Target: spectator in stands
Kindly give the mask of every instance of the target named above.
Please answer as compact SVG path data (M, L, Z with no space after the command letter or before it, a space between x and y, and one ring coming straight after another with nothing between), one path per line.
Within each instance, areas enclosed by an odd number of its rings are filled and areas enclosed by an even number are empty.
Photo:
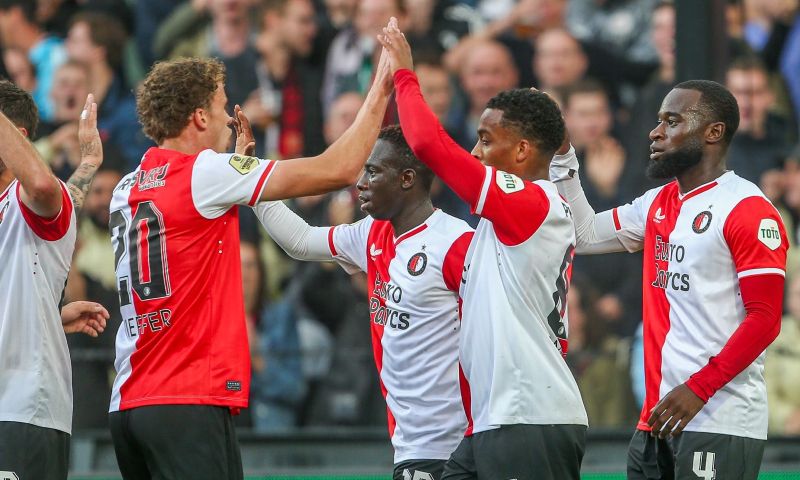
M188 2L174 10L159 28L154 41L154 52L158 58L199 57L213 57L219 59L225 65L228 76L226 83L226 92L230 105L243 104L248 95L259 86L253 66L258 62L258 54L253 43L254 32L252 27L251 16L254 0L207 0L203 1Z
M570 327L569 352L566 359L580 389L589 420L593 427L622 427L631 424L635 419L637 412L634 402L628 370L630 359L630 343L608 332L608 319L596 310L598 295L590 280L576 273L573 277L568 295L568 303Z
M338 139L354 121L358 111L363 103L364 99L361 94L354 92L345 92L337 97L332 104L325 118L324 131L325 141L329 145Z
M612 134L613 118L607 94L599 83L589 80L582 80L562 91L562 109L571 141L582 164L584 191L589 201L598 208L604 210L626 202L641 183L645 172L634 162L628 162L624 150ZM631 335L641 319L641 298L640 294L641 270L638 256L617 253L606 256L578 256L572 270L585 276L598 294L595 309L606 321L610 322L614 332L626 336Z
M67 59L61 40L50 35L40 27L36 21L36 2L29 0L0 0L0 43L6 47L18 48L26 54L34 68L36 75L36 86L32 95L39 110L39 114L42 120L47 121L52 118L52 104L49 98L54 73L56 68Z
M249 96L243 105L243 109L253 125L257 139L258 154L267 158L292 158L315 155L324 150L320 97L321 79L323 66L309 61L317 32L314 7L311 0L268 0L263 2L258 17L261 23L256 45L260 58L256 66L258 86Z
M781 117L770 112L775 100L775 96L770 85L769 74L761 61L755 57L747 57L734 61L728 68L726 74L726 85L737 100L740 113L740 126L729 148L728 155L728 168L733 170L740 176L759 185L762 175L767 171L780 169L783 161L790 151L792 144L790 140L793 135L791 124Z
M354 91L364 94L369 87L380 49L375 37L387 23L390 17L398 17L402 26L405 21L406 10L404 0L359 0L353 25L339 33L332 42L328 55L322 90L323 112L327 112L335 98L345 91Z
M25 91L32 94L36 88L36 74L32 64L26 54L20 48L6 48L2 50L2 61L7 71L8 79Z
M469 151L474 147L477 140L477 125L489 99L502 91L517 87L519 76L511 55L506 46L494 40L485 40L472 45L471 52L464 60L459 73L460 82L466 97L466 104L463 111L452 127L452 132L454 140L465 149Z
M534 72L539 82L538 89L546 91L552 91L570 85L585 77L588 67L588 60L580 43L567 31L561 28L554 28L541 33L536 40L533 62Z
M306 386L301 367L301 353L296 321L296 314L290 302L281 301L269 306L264 295L265 270L256 244L244 240L240 245L244 302L252 365L252 380L250 414L253 428L261 433L287 430L297 426L299 409L305 397Z
M109 206L113 190L122 177L119 171L109 168L105 164L98 170L84 201L83 214L78 223L78 240L64 296L70 301L81 300L92 300L108 305L117 305L118 299L114 263L115 255L109 239ZM74 403L74 428L107 428L107 413L114 370L114 351L115 335L121 320L119 309L111 309L107 327L109 334L94 338L70 335L67 339L71 354L73 391L81 392L79 400Z
M122 171L130 171L136 168L144 152L152 143L143 135L136 114L135 98L127 87L121 74L124 50L127 38L120 22L115 18L103 13L88 12L78 14L71 22L66 42L67 51L70 59L82 63L87 67L90 91L94 92L99 107L98 118L98 127L105 142L123 154L126 163Z
M341 30L351 25L358 5L358 0L324 0L325 11L327 19L332 27L337 30Z
M800 277L796 277L790 284L787 294L787 301L788 313L783 317L780 334L767 351L767 358L765 364L765 378L768 391L769 413L769 430L771 434L800 435L800 382L796 381L800 373Z

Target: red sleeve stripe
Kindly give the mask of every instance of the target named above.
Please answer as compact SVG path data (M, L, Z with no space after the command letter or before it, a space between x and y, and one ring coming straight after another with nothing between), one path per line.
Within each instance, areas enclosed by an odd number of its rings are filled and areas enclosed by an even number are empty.
M73 205L64 183L59 180L62 196L62 205L58 214L51 218L45 218L38 215L23 202L20 197L20 184L17 182L16 189L17 200L26 223L37 236L46 241L57 241L64 237L69 229L72 220Z
M333 236L335 227L330 227L328 231L328 243L331 254L335 257L339 255L335 247L334 238Z
M618 214L617 208L614 208L612 211L613 220L615 229L617 231L621 230L621 227L619 219Z
M758 275L776 274L785 277L785 271L781 269L777 268L757 268L743 271L738 273L738 278L743 278Z
M248 205L253 207L261 196L262 192L266 185L268 178L272 171L275 166L276 161L269 160L269 165L265 168L260 177L257 184L254 192L252 196Z
M492 168L486 165L484 180L482 185L480 195L477 204L475 208L475 212L478 216L482 213L488 192L492 177Z

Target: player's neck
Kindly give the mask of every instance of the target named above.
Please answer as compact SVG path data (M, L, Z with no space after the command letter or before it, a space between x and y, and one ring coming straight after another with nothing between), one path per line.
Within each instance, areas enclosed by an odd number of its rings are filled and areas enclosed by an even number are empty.
M414 201L408 202L404 207L400 213L390 220L393 227L395 236L399 236L420 225L426 221L434 213L434 208L429 197L425 197Z
M213 149L213 146L207 144L197 135L185 130L179 136L164 140L164 141L159 147L164 149L171 150L190 155L194 155L206 149Z
M715 160L704 158L701 162L676 177L679 187L680 194L684 194L693 190L698 187L711 182L718 178L726 172L726 166L724 161Z
M3 193L7 188L13 181L15 177L14 177L12 172L7 168L0 174L0 193Z

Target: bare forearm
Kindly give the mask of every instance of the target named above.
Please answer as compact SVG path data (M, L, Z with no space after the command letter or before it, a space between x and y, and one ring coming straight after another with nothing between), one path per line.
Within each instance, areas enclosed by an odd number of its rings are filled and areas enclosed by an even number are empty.
M10 120L0 113L0 136L3 140L0 144L0 158L6 166L20 183L22 190L22 201L37 214L47 217L56 215L61 207L61 194L58 182L46 164L41 159L33 146Z
M67 181L67 187L74 204L75 211L77 216L81 209L86 196L87 195L95 174L100 165L89 161L84 161L79 166Z

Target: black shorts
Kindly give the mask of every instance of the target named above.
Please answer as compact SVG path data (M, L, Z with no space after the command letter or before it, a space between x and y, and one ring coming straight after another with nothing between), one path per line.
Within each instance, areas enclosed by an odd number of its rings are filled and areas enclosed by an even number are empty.
M21 479L34 479L63 480L67 479L70 438L68 433L54 429L41 427L25 423L2 421L0 425L0 480L13 479L17 477Z
M629 446L627 464L628 480L696 480L700 479L717 480L757 480L766 441L749 438L729 435L695 432L683 432L674 438L660 439L651 436L649 432L637 430L634 434Z
M110 413L109 420L115 452L120 470L125 480L175 479L210 480L242 480L243 474L240 451L229 409L225 407L197 405L161 405L142 407Z
M586 427L581 425L523 425L504 425L497 429L485 431L464 438L445 466L442 480L507 480L511 479L528 480L580 480L580 464L584 455Z
M395 463L392 480L439 480L441 479L446 460L432 459L416 459Z

